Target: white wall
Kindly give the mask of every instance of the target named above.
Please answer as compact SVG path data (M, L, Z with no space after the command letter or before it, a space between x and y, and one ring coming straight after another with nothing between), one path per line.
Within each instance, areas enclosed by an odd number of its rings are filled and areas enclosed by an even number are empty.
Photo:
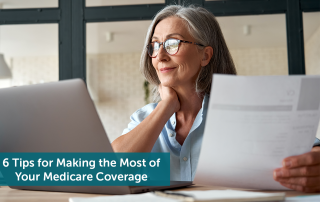
M126 127L130 120L129 117L135 111L145 105L143 85L144 79L139 71L139 67L140 53L120 53L116 54L88 55L88 61L87 74L91 76L88 77L88 86L93 97L100 117L111 142L117 137L122 134L123 129Z
M310 38L307 42L305 46L305 54L306 70L306 74L311 75L319 75L320 73L320 27L318 27L318 28Z
M56 56L38 56L40 57L32 56L27 56L23 57L15 57L11 59L11 69L13 77L12 81L12 85L15 86L25 85L57 81L59 80L58 57Z
M251 49L235 49L230 51L236 66L238 76L239 75L288 75L287 48L259 48L261 49L255 48Z

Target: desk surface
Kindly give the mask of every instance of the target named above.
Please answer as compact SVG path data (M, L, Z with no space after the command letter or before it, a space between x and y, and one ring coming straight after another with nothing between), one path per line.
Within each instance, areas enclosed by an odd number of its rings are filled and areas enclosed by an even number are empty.
M38 201L55 202L68 202L69 197L88 197L105 196L107 195L89 194L69 193L57 192L35 191L18 190L9 188L10 187L0 187L0 201L3 202L34 202ZM201 186L195 185L190 187L181 189L176 189L179 190L217 190L226 189L226 188L210 186ZM286 191L286 196L288 197L302 195L315 195L313 194L307 194L299 192L293 191ZM266 192L280 192L278 191L263 191Z

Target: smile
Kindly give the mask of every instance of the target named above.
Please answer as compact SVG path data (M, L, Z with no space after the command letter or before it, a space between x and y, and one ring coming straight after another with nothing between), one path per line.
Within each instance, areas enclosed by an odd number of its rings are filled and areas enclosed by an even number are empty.
M175 69L175 67L164 67L166 68L162 68L161 67L160 72L163 73L169 72Z

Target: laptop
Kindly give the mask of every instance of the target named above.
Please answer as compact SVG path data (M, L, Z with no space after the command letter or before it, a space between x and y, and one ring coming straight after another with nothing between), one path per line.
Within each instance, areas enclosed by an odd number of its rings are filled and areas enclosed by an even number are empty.
M25 86L0 89L0 152L114 152L92 101L87 90L85 83L80 79L74 79L63 81ZM102 194L126 194L139 193L157 190L162 190L188 186L193 182L185 181L171 181L169 186L9 186L16 189L52 191L67 192L93 193Z

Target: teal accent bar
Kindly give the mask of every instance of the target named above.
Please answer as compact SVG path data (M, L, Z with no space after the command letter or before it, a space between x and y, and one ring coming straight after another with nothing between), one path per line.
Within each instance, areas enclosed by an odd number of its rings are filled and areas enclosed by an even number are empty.
M0 153L0 166L5 182L10 186L165 186L170 185L170 153Z

